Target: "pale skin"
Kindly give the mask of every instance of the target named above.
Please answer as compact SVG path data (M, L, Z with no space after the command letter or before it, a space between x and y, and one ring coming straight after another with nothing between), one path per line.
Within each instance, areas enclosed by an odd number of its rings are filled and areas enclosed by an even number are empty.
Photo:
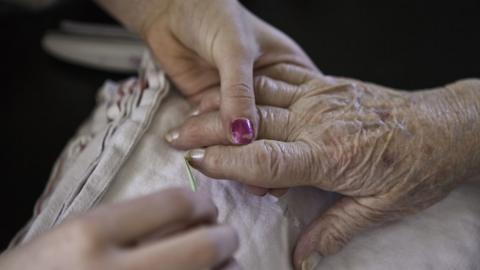
M298 240L294 254L294 265L300 270L310 256L327 256L337 252L358 233L367 228L417 212L430 206L443 199L453 189L461 183L472 177L480 174L480 86L480 80L464 80L439 88L414 92L406 92L349 79L329 77L292 65L282 64L259 71L255 80L255 90L259 123L258 140L246 146L228 146L228 140L219 132L221 126L219 113L213 109L190 118L180 127L171 132L180 133L176 140L170 140L172 146L182 149L200 148L188 152L192 165L206 175L214 178L235 180L250 185L257 185L274 191L297 186L309 186L339 193L343 195L336 203L307 227Z
M298 45L286 35L255 16L239 4L237 0L95 0L103 7L125 25L142 36L169 77L177 87L198 109L191 114L198 114L200 110L208 110L216 103L220 104L222 124L222 132L231 144L239 144L232 137L231 123L237 119L249 119L253 128L252 140L256 137L258 128L258 118L255 107L255 97L253 87L253 72L260 68L279 63L291 63L313 71L318 69ZM260 195L265 194L268 190L249 185L250 192Z
M192 113L193 117L181 127L168 133L165 139L179 149L206 148L190 151L192 162L200 171L214 178L227 178L243 182L256 194L262 195L268 192L280 196L291 186L312 186L346 195L308 228L299 240L295 252L294 261L297 268L314 250L323 256L337 252L350 239L364 228L425 208L440 200L452 189L469 176L477 173L479 146L478 138L479 90L478 82L465 82L447 87L410 94L359 82L346 81L322 76L301 49L289 38L252 15L235 1L207 0L180 1L140 0L130 1L97 0L108 10L128 26L142 35L155 53L157 59L180 90L197 107ZM255 128L255 137L260 140L244 147L211 146L232 144L232 138L228 127L232 120L239 117L251 119ZM284 63L283 68L262 69ZM253 74L262 75L256 79Z
M101 269L110 270L174 269L179 270L220 269L240 269L238 264L231 258L238 246L238 239L234 230L228 226L216 224L217 209L208 197L180 188L172 188L150 195L113 205L102 206L97 209L67 221L51 231L44 234L21 246L6 252L0 256L0 269L11 270L35 269L42 270L62 269L81 270Z
M202 110L209 110L221 102L222 131L229 142L233 143L230 125L233 120L241 118L250 120L253 126L252 140L257 135L258 125L253 87L253 71L262 67L278 63L292 63L310 70L316 70L315 66L297 44L284 34L262 21L250 13L235 0L97 0L97 2L129 28L139 34L151 48L157 59L178 88L199 109L191 113L196 115ZM211 247L212 240L206 239L205 234L224 235L216 242L232 247L238 244L234 239L231 229L215 229L211 225L205 226L196 233L187 232L170 241L155 239L158 246L168 246L169 250L150 250L150 254L139 252L146 249L145 245L130 247L122 240L99 235L93 228L99 228L103 233L114 229L112 222L102 222L113 219L120 206L113 206L95 211L66 223L25 245L3 254L0 260L1 269L152 269L197 269L203 266L209 268L230 257L235 248L227 248L223 255L215 255L216 249ZM134 218L137 212L151 212L165 205L175 203L177 199L154 206L140 202L149 199L145 198L132 205L137 208L128 213L123 213L116 225L118 229L132 230L136 225L132 223L125 225L120 221L128 220L142 223L142 218ZM188 260L180 256L186 250L201 256L195 260ZM267 189L250 186L250 191L259 195L267 193ZM161 231L160 224L169 223L168 217L158 216L155 221ZM130 237L127 242L137 242L138 234L147 232L139 231L131 236L126 232L124 237ZM230 263L227 267L236 268L236 263ZM125 255L134 254L136 256L117 256L121 254ZM181 241L187 239L190 247L185 246L187 241ZM206 96L213 97L207 100ZM58 259L51 260L52 256ZM100 210L103 214L98 216Z
M309 226L300 237L294 252L294 266L300 269L308 257L315 253L325 256L338 252L349 240L366 228L419 211L441 200L456 186L470 177L479 174L480 154L480 84L479 80L465 81L429 91L422 91L412 94L352 80L323 76L300 48L291 39L254 16L233 0L96 0L127 26L142 36L177 87L197 107L185 124L169 133L166 139L175 147L182 149L200 148L188 152L192 164L203 173L214 178L227 178L245 183L253 193L262 195L268 192L281 196L289 187L310 186L340 193L343 197ZM0 269L187 269L210 268L226 262L232 268L239 267L230 259L239 242L231 228L214 224L215 211L206 202L196 201L185 203L191 207L176 209L176 213L184 214L180 221L165 210L165 205L177 205L168 200L196 198L193 194L182 195L174 192L175 196L158 194L115 206L107 206L68 221L59 227L0 257ZM253 124L256 141L246 146L226 146L234 143L230 128L232 121L239 118L249 119ZM199 205L205 205L204 210L191 210Z

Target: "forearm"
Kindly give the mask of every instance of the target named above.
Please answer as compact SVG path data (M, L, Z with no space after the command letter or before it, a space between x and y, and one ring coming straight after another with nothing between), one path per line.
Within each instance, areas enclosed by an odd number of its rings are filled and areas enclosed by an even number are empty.
M421 111L430 118L430 122L434 125L431 136L433 138L439 137L441 138L434 147L444 148L444 169L454 172L454 176L464 180L480 174L480 80L462 80L436 90L419 92L421 107Z
M95 0L96 2L131 30L143 36L147 29L153 19L157 18L166 12L172 0Z

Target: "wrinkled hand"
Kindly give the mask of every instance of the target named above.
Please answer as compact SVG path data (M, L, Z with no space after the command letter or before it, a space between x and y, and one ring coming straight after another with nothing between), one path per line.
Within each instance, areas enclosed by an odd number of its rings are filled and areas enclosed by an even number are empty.
M290 65L278 65L261 71L255 81L255 87L259 125L258 140L246 146L219 146L228 142L221 132L221 121L217 111L189 118L176 132L180 135L171 144L177 148L210 147L190 151L189 156L193 166L210 177L236 180L247 184L270 188L285 188L297 186L311 186L345 195L307 228L298 241L294 256L294 263L298 269L308 256L316 252L323 256L337 252L357 233L365 228L421 210L442 199L461 181L468 175L478 171L479 157L479 93L457 91L461 82L442 89L412 93L396 91L375 85L346 79L338 79L321 75ZM478 102L472 106L462 105L462 100L471 100L475 97ZM462 114L462 109L471 108L478 108ZM473 130L466 132L465 123Z
M80 270L103 269L107 270L128 269L136 270L147 269L185 270L210 269L229 260L238 246L238 240L236 234L230 227L214 224L217 212L213 202L206 197L183 189L175 188L130 201L111 206L105 206L64 223L57 228L20 247L0 256L0 269L9 270L30 270L65 269ZM235 262L230 261L229 268L239 269Z
M248 144L257 136L258 124L253 86L253 72L257 69L279 63L288 63L300 66L310 70L317 70L314 64L296 43L284 34L253 15L235 0L95 0L132 30L140 33L149 45L162 67L180 90L197 108L192 111L194 115L220 107L222 128L218 130L230 144ZM263 194L268 190L249 186L250 193ZM178 134L172 133L166 140L174 140Z

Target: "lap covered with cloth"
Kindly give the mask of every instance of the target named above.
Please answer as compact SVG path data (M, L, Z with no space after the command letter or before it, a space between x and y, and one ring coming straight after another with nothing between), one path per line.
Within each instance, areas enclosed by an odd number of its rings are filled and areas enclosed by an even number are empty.
M189 186L183 157L184 153L171 148L163 139L167 131L183 122L191 108L188 102L173 89L164 74L147 56L138 78L131 78L119 83L106 82L98 94L98 103L95 110L70 141L56 163L47 187L35 207L34 215L29 223L15 238L12 245L27 241L64 221L68 217L92 208L99 204L114 202L146 194L172 186ZM469 181L453 191L446 199L418 214L367 231L354 238L350 244L338 254L324 258L317 268L346 269L480 269L480 185L480 181ZM270 195L259 197L251 194L240 184L225 180L212 180L194 171L198 184L198 192L213 199L219 210L219 222L231 224L238 232L241 244L235 257L244 269L292 269L291 254L300 232L316 217L338 198L335 194L312 188L292 188L284 196L277 198Z

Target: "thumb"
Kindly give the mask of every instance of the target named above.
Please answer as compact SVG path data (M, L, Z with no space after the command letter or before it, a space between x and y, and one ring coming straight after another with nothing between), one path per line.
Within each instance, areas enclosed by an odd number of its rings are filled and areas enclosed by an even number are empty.
M294 251L294 259L295 269L316 269L316 265L320 263L323 256L331 255L339 251L357 234L364 229L374 224L382 222L387 211L377 210L378 198L368 197L358 198L342 197L331 207L316 220L306 228L300 237Z
M255 139L258 128L258 122L255 104L255 97L253 87L253 66L254 58L248 49L240 47L239 49L232 48L226 53L221 54L216 60L220 75L221 87L221 100L220 111L224 130L231 143L236 144L247 144L251 142Z
M205 149L197 149L189 151L186 156L191 165L207 176L217 179L226 179L238 181L244 184L267 188L283 188L308 185L311 178L311 171L309 170L311 163L309 152L309 145L299 142L282 142L270 140L258 140L250 144L243 146L212 146Z

